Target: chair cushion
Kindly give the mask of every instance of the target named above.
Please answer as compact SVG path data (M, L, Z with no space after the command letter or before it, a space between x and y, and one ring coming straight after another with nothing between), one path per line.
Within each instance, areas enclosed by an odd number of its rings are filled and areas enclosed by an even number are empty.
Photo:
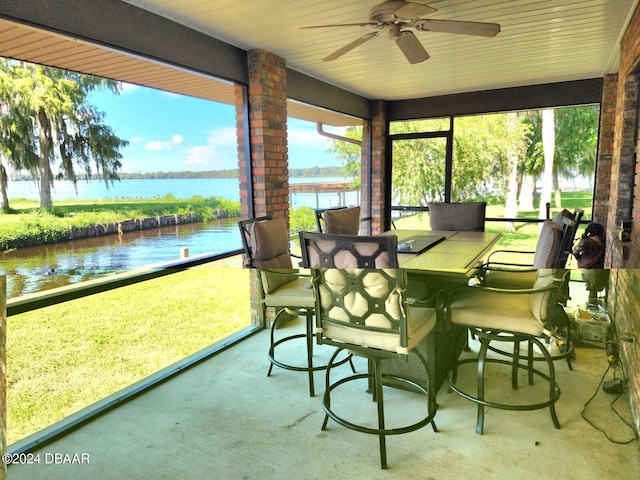
M450 309L450 317L451 323L460 325L540 336L543 332L543 326L534 315L531 309L531 294L492 293L475 288L467 288L458 294L451 304Z
M379 269L394 268L398 266L397 251L397 236L359 236L347 235L324 239L324 234L304 233L310 239L306 248L306 266L313 268L340 268L344 269L371 268ZM315 240L313 236L318 236Z
M360 206L340 209L328 210L324 211L324 233L335 234L356 235L359 233L360 221Z
M431 230L468 231L484 231L485 218L486 212L486 202L441 203L437 202L431 202L428 204L429 212L430 226Z
M292 268L292 265L289 252L289 243L288 232L285 220L282 216L273 219L256 222L250 225L250 244L253 255L253 264L255 268Z
M566 217L572 220L575 220L575 216L574 213L566 209L564 209L560 212L553 218L553 222L561 226L563 225L563 219Z
M530 294L530 303L531 311L535 318L543 325L546 321L549 304L552 294L552 290ZM544 288L553 284L555 280L552 269L542 269L538 271L538 277L533 287L535 289Z
M545 220L542 225L536 247L534 258L533 267L538 269L545 268L553 268L555 260L561 247L564 232L561 226L551 220Z
M313 291L310 287L310 279L307 275L303 277L297 276L292 280L269 292L265 297L265 306L270 307L313 308L315 305Z
M252 264L254 268L278 270L279 274L272 274L268 272L261 272L262 283L265 293L270 293L285 284L297 278L293 269L289 249L289 241L286 223L283 217L252 223L249 228L250 240L250 247L253 254ZM286 275L289 271L293 275Z
M390 318L400 321L402 313L403 294L394 289L384 300L384 307L376 302L373 306L369 301L369 297L384 297L389 290L389 279L381 274L370 272L364 277L362 284L363 292L349 291L347 278L335 269L327 269L325 276L326 284L320 286L321 305L326 308L331 305L331 293L343 293L343 307L336 305L323 314L332 321L323 322L324 335L340 341L387 350L404 355L432 330L436 322L436 311L432 308L406 306L408 344L406 348L401 346L399 329L393 327ZM364 317L364 326L376 328L381 330L368 330L352 326L350 322L354 317ZM385 270L393 279L396 270ZM382 309L386 314L375 312Z

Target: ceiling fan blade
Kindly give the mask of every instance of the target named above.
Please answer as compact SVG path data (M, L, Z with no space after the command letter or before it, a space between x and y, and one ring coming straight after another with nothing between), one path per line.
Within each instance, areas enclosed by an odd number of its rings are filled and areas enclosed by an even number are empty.
M394 13L395 16L405 19L418 19L423 16L429 14L433 13L438 10L434 8L420 3L411 2L407 2L405 5L397 9Z
M416 21L414 25L417 30L470 35L484 36L491 37L495 36L499 33L501 28L499 24L493 23L447 20L423 19Z
M415 35L409 31L402 31L398 37L395 40L397 44L409 62L409 63L414 64L422 62L428 59L429 55Z
M308 29L321 28L334 27L355 26L375 26L376 24L377 23L367 22L364 22L360 23L352 23L338 24L318 25L299 27L301 29Z
M358 46L373 38L381 32L372 32L365 35L346 45L323 59L323 61L329 61L334 60L338 58L352 50Z

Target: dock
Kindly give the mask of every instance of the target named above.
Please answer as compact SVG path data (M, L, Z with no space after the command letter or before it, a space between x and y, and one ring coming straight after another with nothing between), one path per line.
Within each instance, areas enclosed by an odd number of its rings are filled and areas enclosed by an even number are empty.
M338 204L333 206L347 206L346 201L346 193L355 191L358 192L358 204L360 203L359 198L359 188L352 185L350 181L339 181L337 182L316 182L294 183L289 183L290 198L289 200L291 205L293 205L292 194L315 194L316 202L316 208L320 207L319 201L320 197L320 194L336 194L337 196Z

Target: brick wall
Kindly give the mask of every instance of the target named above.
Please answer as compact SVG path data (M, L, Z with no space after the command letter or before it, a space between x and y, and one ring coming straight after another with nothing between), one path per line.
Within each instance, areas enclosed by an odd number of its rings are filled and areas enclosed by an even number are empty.
M287 125L286 63L284 59L263 50L251 50L248 55L249 67L249 120L251 151L251 158L254 193L254 216L269 214L275 217L282 216L288 220L289 212L289 204Z
M632 334L640 336L640 245L640 168L636 160L635 150L637 141L639 96L640 86L640 8L637 8L622 38L620 48L620 66L617 76L606 76L604 84L598 165L594 218L607 225L607 252L606 265L612 267L609 294L609 310L615 325L616 336L620 339ZM636 425L640 431L640 351L637 345L619 341L620 357L629 375L629 385L630 399ZM619 220L633 217L633 229L630 242L619 241Z
M640 431L640 345L636 345L640 337L640 269L613 269L611 271L610 286L608 298L609 304L609 312L614 322L621 359L629 376L629 386L630 401L637 430ZM623 340L635 336L634 344Z
M612 94L616 95L613 113L614 120L610 175L599 178L596 191L607 188L605 182L611 186L607 203L601 202L596 205L598 218L602 218L605 203L607 207L606 220L608 246L606 264L613 268L640 268L640 183L636 179L640 173L635 153L638 125L638 108L640 85L640 8L636 10L621 40L620 66L615 91L613 85L616 77L610 76L605 79L605 89L603 95L603 110L607 116L602 120L607 123L601 131L600 140L602 144L599 159L607 160L607 150L610 146ZM635 219L630 242L619 242L620 220Z
M236 85L236 123L239 155L241 212L242 218L257 217L269 214L274 217L284 217L289 221L289 192L286 89L287 83L285 59L260 49L248 52L249 81L247 101L248 105L248 120L249 132L245 131L246 120L244 115L243 96L243 89ZM259 306L259 286L256 273L252 271L251 284L252 324L269 323L276 312L270 310L264 313ZM247 161L250 162L253 187L253 193L249 187L247 175ZM246 152L246 134L249 134L250 151ZM252 193L253 212L249 212L249 197Z
M611 177L612 161L614 149L614 135L616 115L617 85L618 75L607 75L604 80L603 85L603 96L601 105L599 138L593 216L593 221L606 225L609 213L611 190Z
M386 111L386 102L381 100L377 100L373 102L373 114L371 122L372 141L371 144L371 211L372 223L371 221L372 234L378 234L384 232L384 215L386 204L386 189L391 187L385 183L386 145L388 134L388 129Z

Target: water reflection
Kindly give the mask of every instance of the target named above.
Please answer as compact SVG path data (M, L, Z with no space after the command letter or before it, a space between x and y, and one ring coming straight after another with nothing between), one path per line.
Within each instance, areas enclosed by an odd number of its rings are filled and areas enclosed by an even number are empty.
M235 219L164 227L154 229L66 242L50 245L20 249L2 253L0 268L0 274L7 274L7 297L12 298L27 294L97 278L106 275L135 269L154 264L179 259L181 248L188 248L190 256L208 253L219 253L241 248L239 233Z

